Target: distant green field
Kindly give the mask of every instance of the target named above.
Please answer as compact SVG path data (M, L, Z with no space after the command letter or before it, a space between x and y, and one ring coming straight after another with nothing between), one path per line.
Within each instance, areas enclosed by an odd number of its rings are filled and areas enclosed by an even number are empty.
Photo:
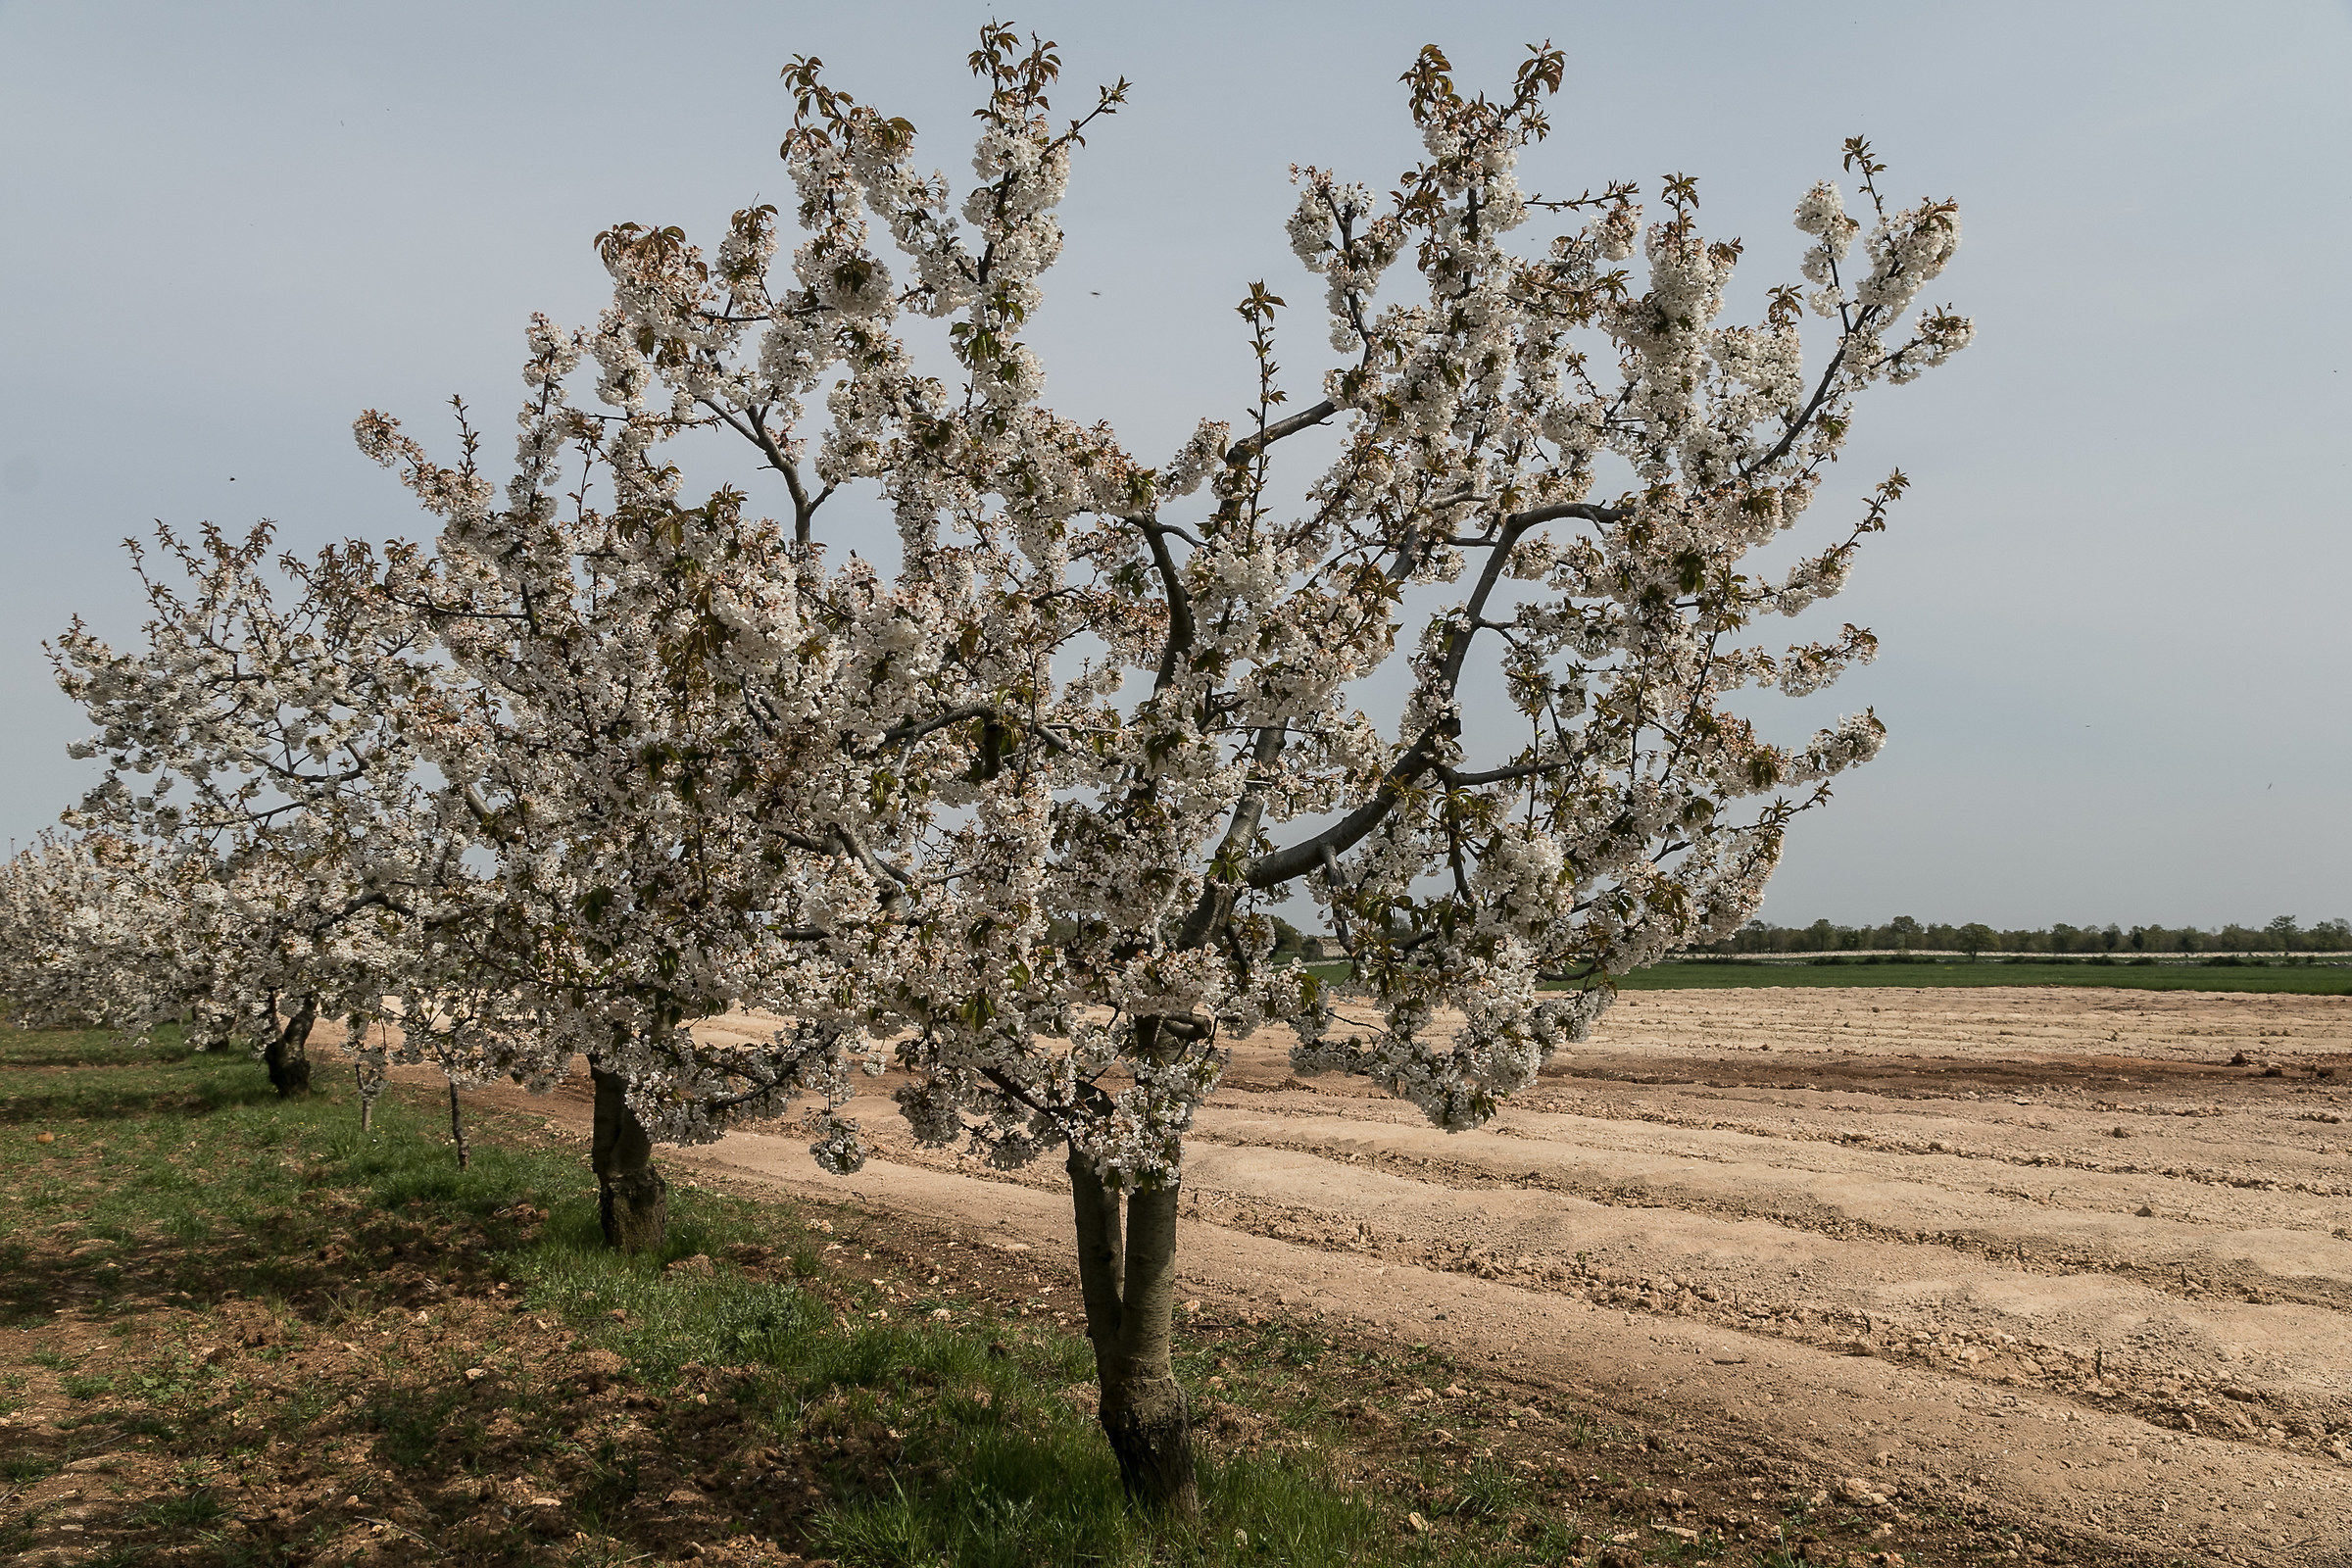
M2238 992L2352 996L2352 965L2266 963L2212 966L2196 962L2131 963L2025 962L1985 959L1902 962L1665 962L1621 980L1622 990L1720 989L1774 987L1958 987L2074 986L2178 991ZM1310 965L1324 979L1341 980L1348 972L1346 963Z

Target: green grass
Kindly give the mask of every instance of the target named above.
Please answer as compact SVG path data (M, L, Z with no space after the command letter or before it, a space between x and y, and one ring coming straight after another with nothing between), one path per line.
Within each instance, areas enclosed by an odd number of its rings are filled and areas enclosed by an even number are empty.
M178 1494L160 1498L135 1512L133 1516L135 1522L152 1527L200 1527L212 1524L229 1511L226 1501L208 1489L198 1489Z
M0 1101L0 1126L66 1118L144 1117L174 1112L197 1114L274 1100L274 1095L252 1056L242 1051L194 1053L181 1046L176 1028L165 1028L149 1046L99 1031L0 1031L0 1057L13 1067L55 1069L13 1081Z
M1622 978L1619 988L1626 991L1776 987L1974 987L2073 986L2148 990L2352 996L2352 964L2291 962L2283 959L2156 960L2075 958L1899 959L1833 956L1827 959L1742 960L1703 959L1663 962ZM1310 964L1308 969L1329 983L1348 979L1351 966L1340 962Z
M928 1568L935 1563L1009 1568L1039 1564L1372 1564L1501 1560L1470 1549L1401 1555L1400 1511L1336 1487L1321 1459L1300 1454L1209 1456L1202 1470L1202 1522L1179 1528L1138 1513L1126 1503L1099 1428L1061 1393L1092 1378L1091 1350L1076 1337L1005 1323L977 1331L917 1323L846 1324L808 1290L727 1274L695 1289L601 1251L590 1237L550 1225L551 1239L516 1273L530 1302L590 1322L617 1309L626 1317L595 1332L595 1343L621 1353L650 1388L668 1388L693 1363L752 1369L739 1401L769 1413L783 1437L811 1437L850 1455L889 1454L886 1464L853 1456L832 1475L831 1498L809 1523L810 1547L862 1568ZM697 1194L685 1224L672 1223L671 1252L718 1251L739 1236L727 1200Z

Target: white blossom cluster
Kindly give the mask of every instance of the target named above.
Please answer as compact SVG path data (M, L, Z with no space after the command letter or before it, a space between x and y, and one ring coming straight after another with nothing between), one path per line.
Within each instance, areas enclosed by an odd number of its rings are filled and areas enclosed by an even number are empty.
M1296 1028L1298 1070L1365 1073L1449 1128L1475 1125L1600 1015L1620 978L1678 946L1729 933L1756 908L1788 822L1884 740L1867 711L1793 746L1769 741L1731 705L1743 689L1813 693L1876 651L1867 631L1772 647L1761 628L1834 596L1904 483L1890 477L1839 538L1774 579L1740 566L1804 520L1869 386L1912 379L1967 343L1965 318L1915 305L1958 243L1952 203L1886 212L1866 146L1847 148L1875 217L1865 226L1825 182L1796 211L1811 248L1756 324L1720 321L1740 247L1700 233L1694 183L1677 175L1647 224L1633 187L1548 202L1516 182L1562 73L1556 53L1533 52L1506 98L1463 96L1434 48L1406 75L1427 157L1390 196L1301 168L1292 247L1323 283L1333 364L1315 405L1288 414L1273 347L1284 301L1257 284L1240 306L1258 379L1246 413L1207 419L1158 466L1043 404L1043 363L1024 337L1062 241L1056 215L1085 127L1122 101L1123 82L1058 128L1049 114L1057 59L992 24L972 60L987 91L967 193L914 164L914 129L828 85L813 60L787 70L800 109L784 149L800 240L786 253L775 209L746 209L709 261L679 230L623 223L600 237L613 302L589 331L532 323L514 468L502 490L478 469L474 435L449 467L374 413L357 432L442 521L433 547L391 549L361 593L401 679L366 674L386 707L325 748L407 747L416 799L380 808L409 845L376 865L370 829L347 834L318 897L348 901L401 871L439 890L399 932L420 952L366 973L458 1058L543 1080L578 1050L623 1075L658 1137L704 1138L731 1117L818 1102L816 1158L837 1170L863 1158L858 1128L839 1113L857 1068L897 1070L896 1098L916 1137L1013 1166L1063 1147L1126 1192L1179 1181L1184 1134L1224 1062L1222 1039L1272 1022ZM1274 903L1303 889L1345 940L1361 981L1343 995L1272 960ZM786 519L730 487L690 502L667 444L692 431L738 440ZM900 535L897 572L828 553L822 508L844 486L879 494ZM699 1046L687 1024L743 1005L788 1020L757 1047ZM208 739L162 744L109 731L109 753L186 775ZM1280 506L1272 465L1316 426L1329 462ZM1498 672L1517 718L1473 726L1462 694L1481 669ZM923 361L901 333L907 316L946 322L947 360ZM48 845L38 875L71 880L88 852ZM1408 687L1393 722L1365 711L1375 680ZM1515 236L1557 212L1571 225L1532 245Z
M51 648L61 684L99 727L73 753L106 762L105 778L66 819L82 837L38 845L9 868L17 908L64 896L54 881L75 867L81 894L70 914L53 908L47 923L70 927L71 941L8 945L17 968L48 973L85 1018L136 1031L177 1017L204 1043L243 1039L260 1049L295 1014L365 1024L381 1018L393 978L413 970L426 928L449 917L448 896L463 889L462 844L422 831L431 814L405 720L433 678L410 633L366 612L376 562L364 548L331 548L314 561L282 560L273 590L267 524L236 541L209 528L191 541L158 528L159 571L141 547L132 553L152 612L139 648L119 653L75 622ZM27 914L11 924L25 934L42 924Z
M731 1119L777 1114L811 1094L829 1110L850 1097L848 1071L883 1015L875 995L905 938L886 913L906 896L888 864L906 831L906 787L875 764L880 739L919 707L929 610L858 564L833 572L782 523L750 514L731 488L684 506L662 447L731 394L774 400L791 394L700 365L735 335L697 325L760 289L756 275L702 277L690 254L665 245L609 246L617 303L584 343L535 320L529 335L516 473L498 497L465 466L443 469L383 415L363 416L359 439L444 520L435 549L388 552L381 601L433 641L449 672L406 716L405 732L435 776L437 824L484 866L471 918L439 937L457 961L420 967L399 1000L414 1036L430 1019L451 1052L546 1084L578 1054L628 1081L630 1106L657 1139L705 1142ZM688 1026L720 1011L765 1004L788 1014L769 1039L741 1047L696 1040ZM598 385L620 404L583 411L569 403L565 378L586 354L605 369ZM744 214L730 257L760 254L764 220ZM775 405L754 401L736 412L772 429ZM662 386L702 388L662 403L646 394ZM819 1150L842 1148L845 1128L828 1125ZM637 343L670 333L637 361Z
M172 963L171 932L155 922L169 904L154 891L155 875L136 843L99 832L69 837L52 831L0 866L0 949L9 962L8 1004L13 1020L25 1027L142 1027L153 1019L181 1011L187 981Z
M899 754L924 799L901 843L911 932L879 998L898 1026L899 1100L917 1137L1014 1164L1068 1144L1117 1188L1176 1180L1183 1133L1218 1071L1223 1034L1284 1020L1299 1031L1298 1067L1367 1072L1448 1127L1474 1124L1601 1012L1616 979L1675 946L1731 930L1755 908L1789 816L1828 798L1823 782L1873 755L1884 732L1867 712L1794 747L1772 745L1726 704L1742 687L1812 693L1876 650L1864 630L1775 651L1752 640L1759 623L1833 596L1902 483L1890 479L1843 539L1773 582L1738 570L1742 556L1799 524L1868 385L1929 368L1967 340L1960 317L1910 308L1950 258L1958 223L1948 202L1884 215L1866 234L1824 185L1799 215L1826 259L1804 263L1832 331L1808 371L1800 291L1779 289L1761 324L1719 322L1739 247L1703 238L1690 181L1668 182L1665 218L1644 227L1630 186L1570 205L1531 200L1515 181L1559 64L1538 53L1504 100L1463 97L1433 50L1408 77L1429 157L1391 199L1307 168L1290 238L1323 280L1336 365L1320 406L1284 419L1270 343L1280 302L1260 286L1242 307L1262 372L1252 415L1205 421L1166 464L1149 468L1109 432L1049 412L1021 324L1035 312L1078 130L1048 120L1049 58L983 50L989 93L969 194L914 171L912 130L800 74L805 117L789 146L808 226L862 312L825 450L855 451L896 508L906 569L898 587L935 618L898 649L892 713L934 714ZM1301 886L1331 913L1367 979L1359 1001L1272 966L1269 903ZM1294 514L1267 501L1275 443L1323 422L1340 428L1339 452ZM1497 662L1526 721L1522 735L1465 734L1458 696L1476 652ZM951 318L952 370L925 374L891 329L891 309ZM1414 681L1399 721L1384 729L1359 707L1366 681L1401 658ZM1543 209L1588 209L1583 225L1530 251L1505 244ZM1456 598L1407 624L1407 594L1449 584ZM1612 462L1629 486L1605 505L1592 494ZM1841 271L1858 236L1868 270ZM886 226L895 257L862 248ZM1408 260L1418 287L1385 283Z

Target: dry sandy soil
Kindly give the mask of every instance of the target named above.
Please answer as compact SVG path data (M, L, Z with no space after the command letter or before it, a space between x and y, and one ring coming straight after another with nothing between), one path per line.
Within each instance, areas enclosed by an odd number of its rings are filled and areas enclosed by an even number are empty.
M2352 1000L2337 998L2054 989L1786 989L1629 993L1594 1034L1483 1132L1447 1135L1360 1082L1292 1078L1280 1036L1245 1039L1192 1140L1182 1258L1191 1293L1224 1306L1328 1317L1442 1349L1715 1447L1746 1446L1926 1508L1967 1509L2090 1546L2191 1563L2352 1564ZM788 1190L975 1228L1050 1258L1067 1252L1067 1201L1054 1167L1009 1176L908 1145L884 1082L854 1108L884 1153L847 1182L821 1175L790 1133L742 1133L675 1158ZM566 1121L585 1115L584 1096L538 1102Z

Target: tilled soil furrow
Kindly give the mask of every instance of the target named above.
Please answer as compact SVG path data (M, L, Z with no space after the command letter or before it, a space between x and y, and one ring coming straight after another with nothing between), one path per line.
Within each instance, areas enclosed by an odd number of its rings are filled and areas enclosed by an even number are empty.
M1380 1147L1410 1150L1510 1184L1539 1186L1625 1205L1663 1205L1760 1217L1819 1231L1850 1232L1932 1245L1958 1236L1995 1257L2019 1247L2077 1268L2136 1267L2162 1272L2252 1278L2263 1287L2352 1305L2352 1244L2332 1233L2352 1207L2286 1195L2212 1188L2175 1178L2118 1177L2071 1169L2038 1173L2029 1186L2024 1171L1949 1153L1894 1154L1844 1145L1795 1143L1734 1129L1679 1129L1669 1137L1639 1123L1511 1110L1487 1131L1447 1135L1419 1120L1343 1113L1314 1118L1275 1115L1254 1102L1243 1112L1207 1106L1199 1121L1201 1134L1230 1142L1268 1142L1361 1152Z
M2213 1106L2179 1111L2118 1105L1987 1122L1969 1119L1957 1103L1884 1105L1854 1095L1770 1102L1661 1092L1658 1102L1563 1093L1533 1094L1515 1099L1494 1127L1507 1135L1523 1130L1518 1119L1532 1112L1728 1133L1776 1142L1832 1144L1896 1155L1941 1155L2024 1168L2083 1170L2103 1175L2183 1181L2249 1192L2278 1192L2340 1200L2333 1208L2283 1202L2270 1211L2269 1224L2335 1232L2352 1225L2352 1181L2337 1178L2344 1165L2331 1113L2303 1111L2262 1116L2231 1114ZM1411 1126L1424 1120L1413 1108L1390 1100L1332 1095L1295 1081L1220 1096L1212 1102L1308 1121L1340 1113ZM2121 1147L2119 1117L2198 1116L2205 1135L2186 1139L2162 1122L2152 1134L2122 1129L2123 1138L2139 1137L2140 1158L2112 1158L2102 1150ZM1894 1127L1873 1127L1872 1118L1898 1122Z
M1934 1231L1884 1225L1843 1215L1824 1206L1755 1200L1728 1195L1680 1195L1646 1184L1578 1184L1540 1169L1504 1175L1476 1164L1377 1148L1336 1148L1321 1140L1260 1135L1246 1140L1251 1147L1288 1149L1464 1190L1502 1188L1559 1193L1612 1208L1651 1209L1663 1207L1735 1219L1759 1219L1789 1230L1838 1239L1864 1239L1908 1248L1936 1248L2008 1272L2063 1276L2095 1275L2119 1278L2163 1295L2190 1300L2232 1299L2254 1304L2295 1304L2352 1314L2352 1288L2338 1282L2288 1279L2211 1255L2157 1261L2134 1261L2046 1238L1988 1234L1981 1229ZM1949 1262L1927 1265L1948 1270Z
M2331 1143L2305 1151L2271 1142L2268 1148L2247 1149L2266 1142L2258 1137L2203 1139L2192 1145L2175 1138L2144 1146L2141 1158L2103 1157L2088 1137L2037 1144L2005 1136L2008 1129L1971 1124L1957 1117L1913 1110L1899 1129L1880 1131L1848 1126L1810 1125L1794 1119L1773 1121L1730 1119L1722 1113L1556 1097L1528 1102L1523 1106L1602 1120L1635 1121L1705 1131L1729 1131L1781 1141L1829 1143L1898 1155L1940 1154L2025 1168L2062 1168L2108 1175L2178 1180L2256 1192L2284 1192L2330 1200L2352 1200L2352 1183L2317 1169L2322 1163L2341 1167ZM2251 1152L2271 1154L2273 1163L2198 1163L2217 1147L2233 1154ZM2091 1113L2086 1119L2107 1124L2122 1115L2166 1114L2116 1107L2106 1113ZM2300 1219L2299 1209L2281 1210ZM2120 1136L2111 1126L2104 1137ZM2350 1207L2339 1218L2352 1219Z
M1322 1152L1272 1150L1256 1141L1197 1153L1190 1211L1216 1224L1424 1267L1502 1279L1635 1311L1698 1319L1845 1352L1918 1362L2002 1386L2026 1386L2132 1408L2160 1425L2212 1427L2225 1436L2321 1451L2330 1432L2352 1426L2352 1321L2321 1308L2187 1301L2107 1274L2053 1276L1979 1266L1962 1282L1915 1247L1795 1233L1772 1220L1706 1216L1672 1207L1636 1211L1521 1187L1464 1192L1421 1172L1337 1168Z
M1769 1097L1670 1084L1645 1094L1537 1093L1515 1102L1520 1111L1550 1111L1607 1121L1630 1121L1791 1142L1829 1143L1903 1156L1937 1155L2025 1168L2079 1170L2104 1176L2186 1182L2246 1193L2295 1196L2242 1201L2226 1212L2197 1212L2223 1223L2323 1229L2342 1238L2352 1214L2352 1180L2346 1180L2345 1112L2328 1107L2341 1100L2332 1090L2326 1104L2263 1095L2249 1104L2095 1102L2085 1104L2017 1099L2004 1105L1947 1100L1889 1102L1871 1094L1791 1091Z
M2109 1052L2195 1066L2223 1066L2237 1053L2341 1053L2352 1046L2352 998L2250 994L2108 992L2052 987L1986 991L1782 989L1736 992L1648 992L1624 995L1595 1036L1593 1055L1622 1058L1637 1072L1642 1064L1693 1054L1727 1055L1739 1070L1772 1071L1755 1054L1788 1050L1813 1054L1854 1049L1955 1059L2053 1049L2072 1058Z

